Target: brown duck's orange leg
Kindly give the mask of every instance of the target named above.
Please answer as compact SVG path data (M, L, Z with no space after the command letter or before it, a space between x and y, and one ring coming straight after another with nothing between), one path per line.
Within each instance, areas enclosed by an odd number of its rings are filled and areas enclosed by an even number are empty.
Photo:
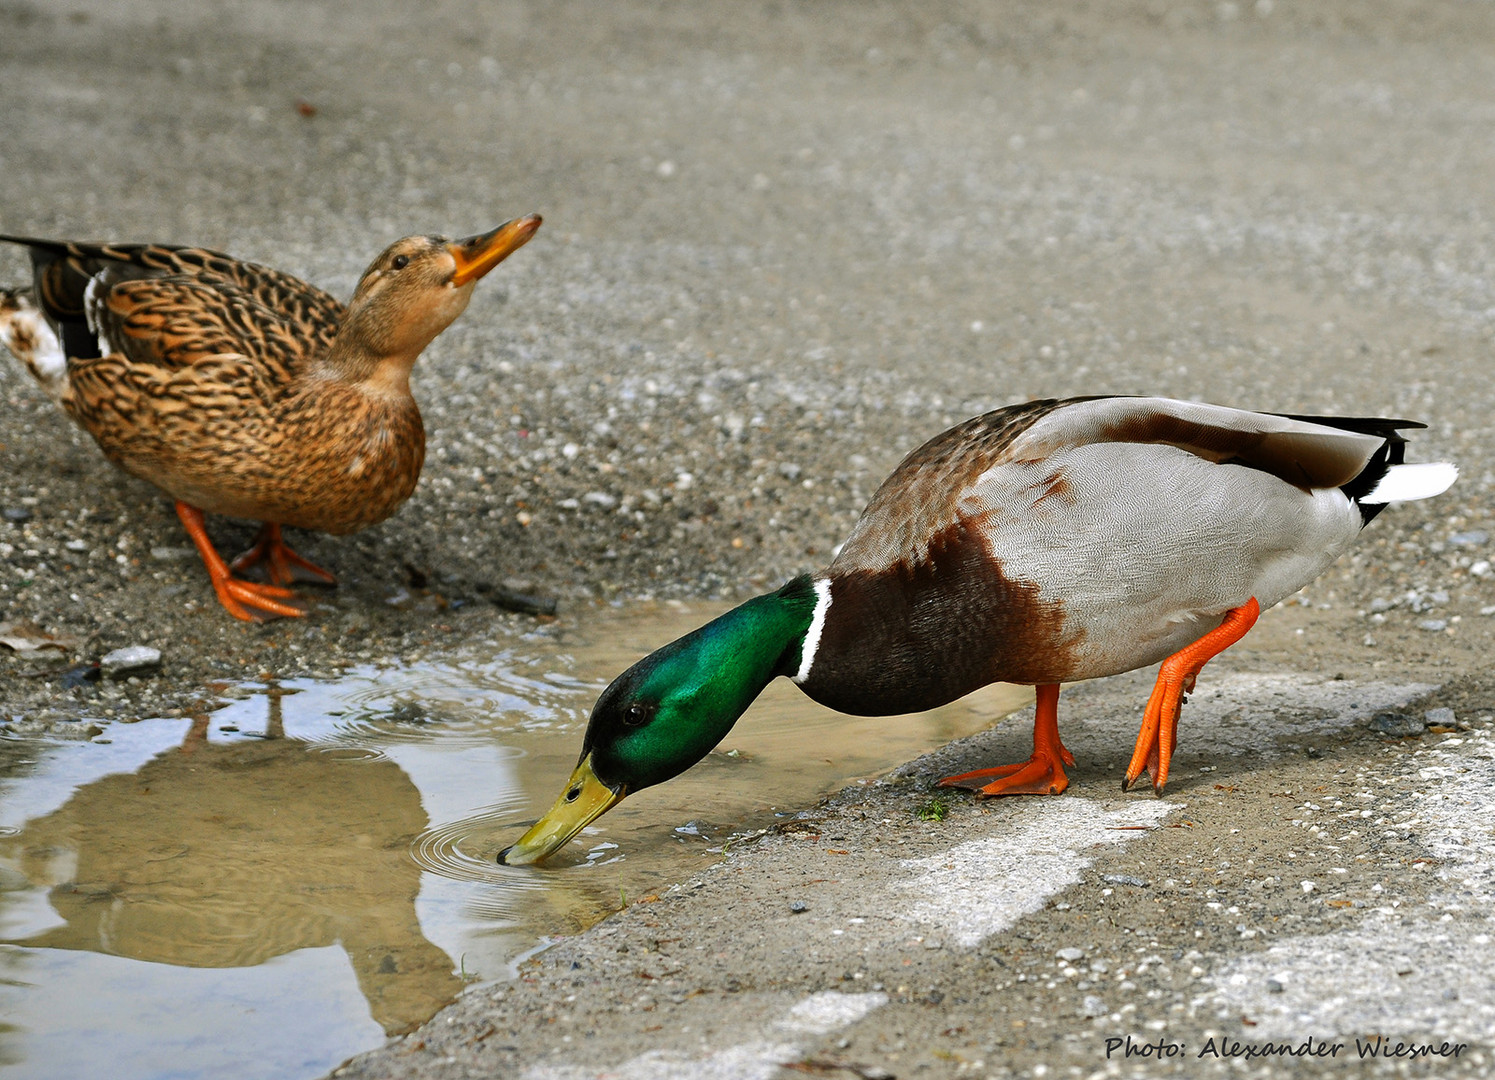
M266 566L266 573L274 585L283 586L294 582L298 567L312 580L330 585L336 583L335 575L300 556L285 543L278 523L264 522L253 546L232 560L230 569L239 573L263 560Z
M286 616L304 616L304 610L276 599L293 596L291 590L276 586L243 581L233 577L227 565L216 550L206 532L203 511L181 501L175 504L180 519L203 560L219 600L232 616L247 621L261 621L261 613Z
M942 778L938 786L957 787L974 791L985 797L1024 794L1061 794L1069 784L1063 766L1074 766L1074 756L1062 745L1057 728L1057 707L1060 688L1059 684L1044 684L1036 686L1036 704L1033 754L1026 762L978 770Z
M1147 706L1137 741L1123 783L1123 790L1130 790L1145 768L1153 779L1154 791L1160 794L1167 780L1171 758L1177 744L1177 727L1184 695L1193 691L1197 675L1209 660L1240 640L1256 622L1260 612L1258 601L1253 597L1245 605L1227 611L1221 625L1163 662Z

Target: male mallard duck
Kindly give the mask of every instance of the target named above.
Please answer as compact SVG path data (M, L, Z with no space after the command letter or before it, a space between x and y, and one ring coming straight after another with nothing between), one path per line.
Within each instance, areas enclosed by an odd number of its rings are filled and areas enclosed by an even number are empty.
M854 715L890 715L937 707L996 680L1036 685L1034 752L1026 762L947 777L941 783L992 795L1062 793L1073 761L1056 729L1059 683L1112 675L1164 660L1123 785L1129 788L1147 768L1159 793L1166 782L1181 702L1205 662L1244 635L1261 609L1290 595L1325 570L1387 502L1436 496L1457 477L1452 464L1404 464L1400 429L1424 426L1401 420L1278 416L1165 399L1101 397L1037 401L1003 408L953 427L910 454L878 490L829 568L747 602L634 664L602 693L591 715L578 764L558 802L498 860L516 866L546 858L625 795L673 777L706 755L774 676L786 675L817 702Z
M424 459L424 430L408 385L411 368L423 349L466 308L475 282L535 234L542 218L529 215L463 241L417 235L392 243L364 272L346 309L327 293L290 275L207 250L148 244L95 244L0 236L29 249L34 269L34 299L23 291L0 290L0 337L52 398L98 442L108 459L169 493L207 568L220 602L238 619L305 613L286 601L294 569L331 584L333 575L296 555L280 537L282 524L343 535L385 520L414 491ZM228 566L204 531L204 511L264 522L256 544ZM264 559L271 585L245 581L231 573Z

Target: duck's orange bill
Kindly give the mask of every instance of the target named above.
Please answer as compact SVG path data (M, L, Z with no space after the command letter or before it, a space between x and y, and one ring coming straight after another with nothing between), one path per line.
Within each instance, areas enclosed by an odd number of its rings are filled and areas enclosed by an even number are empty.
M542 223L540 215L528 215L508 222L489 232L452 242L447 248L457 264L451 283L460 286L480 278L530 239Z

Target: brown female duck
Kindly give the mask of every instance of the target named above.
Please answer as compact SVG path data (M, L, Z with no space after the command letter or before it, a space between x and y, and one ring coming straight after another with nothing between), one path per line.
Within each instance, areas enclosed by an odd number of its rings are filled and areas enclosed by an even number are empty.
M286 587L296 570L330 584L333 575L296 555L280 536L282 524L343 535L385 520L414 491L424 459L424 430L408 381L416 357L466 308L475 282L534 235L542 220L532 214L463 241L416 235L393 243L367 268L346 308L325 292L288 274L211 251L161 245L60 242L2 235L0 239L28 247L34 268L33 290L0 290L0 337L64 411L93 436L110 461L170 493L225 608L240 619L303 614ZM229 565L219 556L204 529L204 512L263 521L256 545ZM245 581L232 573L264 560L270 584Z

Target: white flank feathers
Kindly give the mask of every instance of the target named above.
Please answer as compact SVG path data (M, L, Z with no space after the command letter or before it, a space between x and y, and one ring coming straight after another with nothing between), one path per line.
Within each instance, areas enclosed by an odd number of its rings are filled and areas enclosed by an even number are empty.
M810 672L831 602L831 588L829 579L822 578L816 581L814 586L817 597L817 601L810 626L806 632L802 645L801 664L792 678L795 683L802 683L807 678Z
M102 323L97 314L104 302L101 292L106 295L112 282L106 282L104 273L95 273L90 278L84 292L84 308L85 318L90 331L95 335L100 356L107 356L115 351L114 347L105 337L100 328Z
M1376 505L1393 502L1418 500L1433 497L1446 491L1456 480L1458 473L1457 467L1450 462L1403 464L1391 466L1372 491L1360 499L1361 503Z

